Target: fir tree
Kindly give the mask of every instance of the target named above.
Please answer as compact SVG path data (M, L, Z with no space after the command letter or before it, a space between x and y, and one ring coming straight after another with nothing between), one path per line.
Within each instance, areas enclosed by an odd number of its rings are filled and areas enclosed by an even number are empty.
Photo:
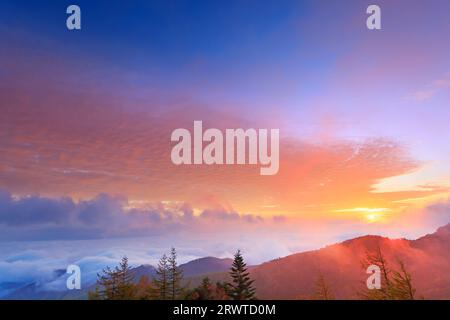
M169 265L167 256L164 253L159 261L156 272L156 277L154 278L155 296L156 299L167 300L169 296Z
M248 300L255 299L255 290L252 285L255 280L251 280L241 253L239 249L235 254L233 263L230 271L230 275L232 279L232 283L229 284L229 294L230 298L234 300Z
M176 260L177 256L176 250L172 246L170 255L168 259L168 298L172 300L179 298L182 291L181 283L183 278L182 270L179 267Z

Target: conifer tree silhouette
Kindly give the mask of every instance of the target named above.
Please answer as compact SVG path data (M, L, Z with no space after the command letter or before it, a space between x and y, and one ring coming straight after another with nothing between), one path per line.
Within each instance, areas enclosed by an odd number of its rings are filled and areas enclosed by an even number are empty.
M255 299L255 290L252 285L254 281L250 277L246 267L246 264L239 249L235 254L233 263L230 271L230 275L233 281L229 285L229 295L231 299L236 300L250 300Z

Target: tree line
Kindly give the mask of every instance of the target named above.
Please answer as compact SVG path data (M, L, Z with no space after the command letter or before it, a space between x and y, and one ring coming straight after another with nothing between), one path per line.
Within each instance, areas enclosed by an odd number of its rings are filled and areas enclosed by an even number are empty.
M151 279L145 275L136 280L127 258L123 257L119 265L114 268L106 267L101 273L97 275L97 281L95 290L89 292L87 297L91 300L252 300L256 299L255 293L255 289L242 254L239 249L236 253L229 273L231 281L219 281L213 284L208 277L204 278L199 286L191 289L188 284L185 283L183 273L177 262L177 254L175 248L171 248L169 255L163 254L158 263L156 270L156 275Z
M183 272L177 262L177 254L175 248L171 248L169 255L163 254L157 265L156 275L151 279L145 275L136 280L132 269L129 265L127 257L123 257L119 265L114 268L106 267L98 276L96 288L88 293L88 298L94 300L251 300L256 299L255 289L240 249L236 252L232 265L229 271L230 281L218 281L214 283L207 277L203 278L199 286L192 288L184 280ZM365 269L370 265L377 265L381 272L381 289L369 290L364 282L361 290L356 291L356 295L359 299L372 300L413 300L417 298L411 275L407 270L404 262L398 260L398 268L394 269L389 265L379 246L374 253L367 253L362 265ZM331 300L336 299L332 287L327 281L325 276L320 271L314 283L314 292L309 296L299 296L300 299Z

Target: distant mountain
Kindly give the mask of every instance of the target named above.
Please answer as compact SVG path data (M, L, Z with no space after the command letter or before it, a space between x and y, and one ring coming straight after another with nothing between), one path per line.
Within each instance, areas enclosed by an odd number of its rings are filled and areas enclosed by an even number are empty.
M185 278L193 277L210 273L223 272L229 269L233 261L232 259L226 258L206 257L190 261L179 266L182 271ZM142 265L132 269L131 273L132 273L136 282L143 276L145 276L150 279L156 276L156 270L154 266L148 265Z
M138 282L141 277L144 276L150 279L152 279L156 274L156 270L154 266L146 264L148 265L141 265L131 270L131 274L133 275L135 283L136 282Z
M191 261L187 263L180 265L180 269L181 268L185 277L193 277L197 276L211 273L224 272L230 269L234 259L224 258L206 257Z
M398 259L404 262L407 269L412 275L413 283L417 290L417 296L429 299L450 299L450 224L440 228L434 233L415 240L393 239L377 236L366 236L353 239L318 250L295 254L259 265L251 269L252 276L255 281L258 297L264 299L297 299L310 298L314 291L314 284L319 274L323 275L337 298L344 299L357 298L357 291L361 289L368 276L362 266L362 262L368 252L373 252L379 246L387 260L390 267L394 269L398 268Z
M413 284L417 290L417 296L427 299L450 299L450 224L440 228L435 232L415 240L395 239L369 235L356 238L322 248L322 249L295 254L258 265L249 267L250 272L257 290L257 296L261 299L310 299L314 291L314 283L321 273L332 290L337 299L352 299L357 298L356 292L361 289L368 276L362 266L362 262L368 252L372 252L380 247L391 268L397 268L398 259L404 262L413 279ZM191 286L197 286L206 274L213 281L222 281L228 279L228 271L232 263L232 259L221 259L213 257L204 257L179 265ZM5 299L87 299L87 291L95 289L95 283L86 286L80 291L76 290L60 292L56 291L42 291L42 285L33 282L28 284L5 283L0 284L12 290ZM153 277L157 272L152 265L142 265L132 270L137 282L141 276ZM60 270L55 270L54 277L65 277L65 273ZM14 290L19 284L20 288Z
M68 299L77 299L79 292L67 291L68 292L52 291L47 291L41 290L40 285L35 282L33 282L19 288L19 289L15 290L5 297L1 299L16 300L21 300L25 299L36 300L54 300L65 299L66 295L70 296L75 295Z
M44 290L43 288L45 284L34 282L24 284L8 283L1 284L5 287L10 288L9 293L1 299L15 299L13 300L28 299L38 300L47 299L86 299L88 292L95 289L95 283L84 285L82 290L60 291L52 291ZM204 274L222 272L229 269L232 263L233 259L224 259L212 257L205 257L188 262L180 265L185 278L200 276ZM145 276L150 279L156 275L156 268L150 265L141 265L131 270L135 282L138 282L141 277ZM59 277L66 277L66 271L61 269L53 271L54 277L52 281Z

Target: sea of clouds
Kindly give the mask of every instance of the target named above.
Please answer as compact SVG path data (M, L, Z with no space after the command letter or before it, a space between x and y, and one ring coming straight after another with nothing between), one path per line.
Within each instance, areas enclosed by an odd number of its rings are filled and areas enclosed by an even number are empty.
M21 198L17 198L4 191L0 195L0 298L16 288L31 283L37 283L42 290L65 290L66 276L62 276L70 263L79 265L82 272L82 286L92 284L101 270L107 266L116 266L123 256L127 256L132 266L147 264L155 266L159 258L173 246L177 249L180 263L207 256L232 257L236 249L241 249L247 262L252 265L294 253L317 248L365 234L376 234L393 237L404 237L413 239L430 232L450 221L450 201L438 202L420 210L403 212L386 224L368 224L361 221L296 219L281 216L265 217L249 214L242 214L222 208L209 209L194 215L192 208L187 203L170 204L157 203L140 209L130 208L126 198L102 194L90 200L75 202L69 198L48 198L35 195Z

